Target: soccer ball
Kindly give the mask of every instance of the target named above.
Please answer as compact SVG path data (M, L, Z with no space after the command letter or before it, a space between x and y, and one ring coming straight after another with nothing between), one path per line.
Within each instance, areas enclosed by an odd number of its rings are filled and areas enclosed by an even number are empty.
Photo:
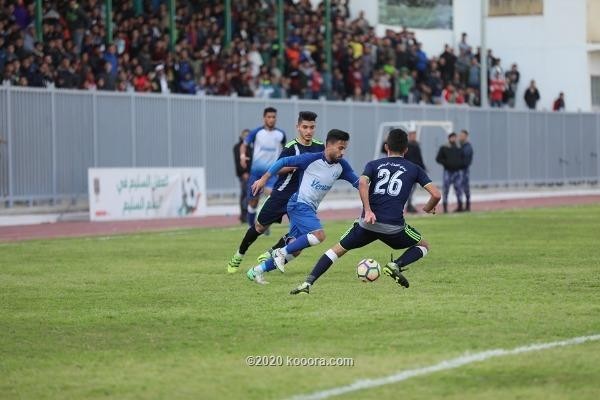
M357 277L361 280L365 282L372 282L378 279L381 274L381 269L380 265L376 260L372 259L363 259L358 263L357 268Z

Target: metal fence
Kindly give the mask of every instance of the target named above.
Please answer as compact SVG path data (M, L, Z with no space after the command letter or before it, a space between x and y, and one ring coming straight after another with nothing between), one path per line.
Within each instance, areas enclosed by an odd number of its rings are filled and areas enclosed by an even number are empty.
M475 154L471 172L472 184L479 185L540 184L597 181L600 174L600 114L514 111L495 109L482 110L472 108L300 100L271 100L170 95L94 92L0 87L0 137L9 142L0 144L0 199L3 203L84 199L87 195L87 168L92 167L206 167L209 194L226 195L238 192L234 170L232 149L242 128L253 128L262 124L262 111L267 105L278 108L278 126L285 130L289 139L294 138L296 120L299 110L312 110L318 114L318 137L322 138L333 127L349 131L352 135L347 158L359 173L376 152L377 132L380 123L385 121L428 120L452 121L456 130L468 128ZM437 133L421 143L430 176L438 183L443 169L433 161L439 146L445 142L444 134Z

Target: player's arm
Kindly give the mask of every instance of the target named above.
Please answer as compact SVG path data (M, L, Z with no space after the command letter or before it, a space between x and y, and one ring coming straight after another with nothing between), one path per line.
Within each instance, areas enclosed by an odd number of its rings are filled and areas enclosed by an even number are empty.
M376 216L372 211L370 206L369 195L370 179L368 176L362 175L359 179L359 183L358 187L360 198L362 202L363 208L365 213L364 217L364 221L369 224L372 224L376 222Z
M423 212L434 214L436 213L436 207L439 202L441 198L441 195L437 187L431 182L430 182L423 187L430 195L429 199L423 208Z
M252 188L251 186L253 195L256 195L263 188L270 177L278 173L282 168L287 167L300 167L304 165L313 161L315 157L311 157L313 153L301 155L281 158L276 161L261 178L253 183Z

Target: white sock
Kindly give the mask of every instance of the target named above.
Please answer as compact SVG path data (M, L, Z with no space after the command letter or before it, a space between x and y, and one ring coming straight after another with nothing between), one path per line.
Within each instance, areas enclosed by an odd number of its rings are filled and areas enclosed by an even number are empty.
M320 244L320 240L314 235L312 233L308 233L310 234L307 234L307 238L310 245L313 246Z

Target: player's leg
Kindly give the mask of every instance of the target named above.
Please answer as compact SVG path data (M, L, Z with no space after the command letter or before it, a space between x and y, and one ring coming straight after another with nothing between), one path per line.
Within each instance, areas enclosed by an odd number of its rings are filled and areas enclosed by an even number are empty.
M470 204L471 206L470 199L470 172L468 167L462 170L462 177L461 181L462 185L462 188L465 195L465 211L470 211Z
M252 185L256 180L260 179L260 176L251 173L248 180L247 185L247 200L248 204L247 209L247 221L249 226L252 227L254 226L260 195L260 193L255 196L252 192Z
M309 205L299 202L288 204L288 215L290 219L290 234L296 239L282 248L276 249L273 253L273 259L275 266L283 272L285 259L288 254L296 253L310 246L315 246L324 241L326 236L320 221L315 211Z
M256 219L257 230L262 233L266 231L273 223L281 223L284 215L287 215L287 198L276 198L269 196L261 208ZM286 234L281 237L273 247L260 255L256 260L260 263L270 258L273 250L287 245L288 235Z
M274 222L281 222L283 215L286 213L285 200L276 200L270 197L268 197L260 211L254 225L249 227L239 246L238 250L232 257L228 264L228 272L233 273L237 272L245 254L249 247L256 241L259 236L263 234L268 226Z
M462 212L463 210L462 195L462 185L461 178L462 176L461 171L456 171L451 173L451 179L452 185L454 188L457 200L457 208L453 211L456 212Z
M259 261L259 264L248 270L246 274L249 280L253 281L259 284L268 284L264 277L265 273L277 269L271 257L267 258L269 259L263 261ZM295 253L286 255L284 263L288 263L300 254L300 251ZM288 234L286 243L290 243L295 239Z
M408 280L400 273L405 270L407 266L413 263L427 255L429 250L429 244L423 239L421 234L409 225L405 225L405 229L401 232L391 235L387 235L380 239L389 246L395 249L407 249L400 257L384 266L383 271L392 278L399 284L407 288L409 287Z
M444 169L443 174L443 178L442 199L443 209L444 213L448 213L448 194L450 187L450 172L446 169Z
M353 249L362 247L372 242L377 239L376 234L361 227L356 222L342 237L339 243L325 252L317 262L308 276L305 281L290 292L292 295L303 293L308 294L312 285L331 267L331 265L349 251Z

